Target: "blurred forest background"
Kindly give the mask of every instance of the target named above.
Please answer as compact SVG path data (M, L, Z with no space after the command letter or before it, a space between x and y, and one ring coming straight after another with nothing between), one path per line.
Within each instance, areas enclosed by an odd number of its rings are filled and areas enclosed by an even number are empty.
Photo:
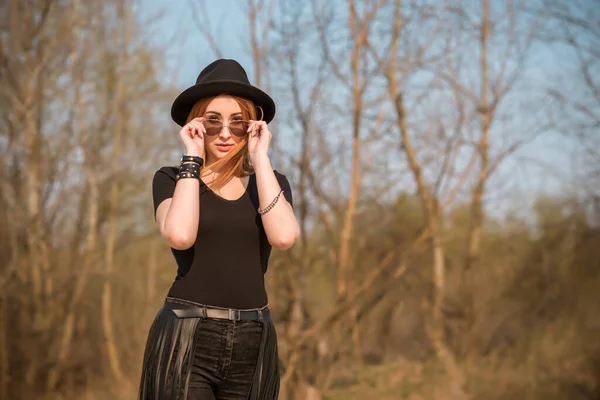
M282 359L282 400L425 399L522 399L569 400L600 399L600 0L310 0L258 0L217 2L242 16L233 21L214 11L212 1L161 2L155 1L11 0L0 5L0 399L135 399L146 333L176 273L175 261L154 224L151 201L151 176L163 165L176 164L183 149L168 114L173 100L214 57L238 58L249 72L251 81L272 93L278 105L272 153L273 165L289 177L303 236L289 251L273 253L267 277L270 301L276 317ZM197 59L191 81L176 85L168 79L174 63ZM232 52L223 41L223 31L236 30L242 53ZM180 23L170 14L177 6L190 18ZM180 59L167 55L177 47ZM154 12L141 12L151 4Z

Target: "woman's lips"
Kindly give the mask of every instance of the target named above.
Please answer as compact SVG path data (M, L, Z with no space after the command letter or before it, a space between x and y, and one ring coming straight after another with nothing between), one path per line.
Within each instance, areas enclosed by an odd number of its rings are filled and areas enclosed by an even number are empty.
M216 146L220 151L225 152L229 151L233 146L234 145L216 145Z

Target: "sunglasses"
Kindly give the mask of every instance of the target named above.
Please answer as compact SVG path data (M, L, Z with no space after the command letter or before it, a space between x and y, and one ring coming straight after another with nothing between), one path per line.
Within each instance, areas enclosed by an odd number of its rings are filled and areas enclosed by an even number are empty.
M223 121L217 118L211 117L212 118L205 119L203 123L206 130L206 135L212 136L220 134L223 128L223 127L227 127L232 135L239 137L242 137L246 135L250 122L245 120L233 120L227 125L224 124Z

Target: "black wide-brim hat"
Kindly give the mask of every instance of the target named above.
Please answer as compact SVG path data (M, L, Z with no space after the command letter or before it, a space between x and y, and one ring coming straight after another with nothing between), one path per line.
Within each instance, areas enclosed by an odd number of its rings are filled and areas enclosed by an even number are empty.
M209 97L221 95L228 95L237 96L252 101L257 107L258 116L262 115L258 107L262 108L263 120L269 123L274 117L276 108L273 100L269 95L258 88L250 84L248 77L244 69L237 61L229 59L218 59L210 64L200 72L195 85L190 87L182 92L174 101L171 110L172 119L181 126L185 125L188 115L198 100Z

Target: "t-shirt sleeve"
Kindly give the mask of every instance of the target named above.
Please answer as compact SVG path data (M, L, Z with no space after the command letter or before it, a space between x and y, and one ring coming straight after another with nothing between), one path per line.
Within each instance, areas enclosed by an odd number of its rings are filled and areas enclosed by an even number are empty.
M285 175L280 173L276 171L274 171L279 184L281 189L283 190L283 194L286 199L290 204L293 208L293 196L289 181Z
M174 193L176 182L176 168L172 167L163 167L155 172L152 183L152 189L154 209L154 215L156 221L156 211L161 202L169 198L172 198Z

